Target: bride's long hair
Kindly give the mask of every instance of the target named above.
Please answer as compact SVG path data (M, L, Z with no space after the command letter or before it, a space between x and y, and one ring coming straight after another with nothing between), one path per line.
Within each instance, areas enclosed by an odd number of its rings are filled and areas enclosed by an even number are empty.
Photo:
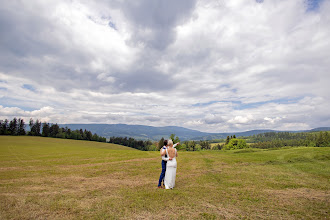
M173 148L173 141L171 140L168 141L168 145L170 148L168 150L168 155L172 158L176 157L175 156L175 148Z

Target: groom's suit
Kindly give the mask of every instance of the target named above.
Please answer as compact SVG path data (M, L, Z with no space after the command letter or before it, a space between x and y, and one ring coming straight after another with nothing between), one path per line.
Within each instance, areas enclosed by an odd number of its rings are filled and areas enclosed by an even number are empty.
M165 175L166 171L166 166L167 162L169 159L166 154L163 156L162 157L162 171L160 175L159 180L158 187L161 186L161 185L164 180ZM168 147L164 145L162 148L162 149L164 152L167 148ZM174 144L173 147L176 147L177 145L178 144Z

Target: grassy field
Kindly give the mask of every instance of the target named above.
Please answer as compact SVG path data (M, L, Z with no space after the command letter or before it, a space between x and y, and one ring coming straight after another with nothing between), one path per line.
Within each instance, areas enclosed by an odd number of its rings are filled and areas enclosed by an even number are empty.
M261 150L249 149L230 151L179 152L176 186L174 190L157 189L157 182L161 169L159 152L144 152L112 144L36 137L16 137L0 136L0 219L168 219L308 219L329 219L330 203L330 148L292 148L276 150Z

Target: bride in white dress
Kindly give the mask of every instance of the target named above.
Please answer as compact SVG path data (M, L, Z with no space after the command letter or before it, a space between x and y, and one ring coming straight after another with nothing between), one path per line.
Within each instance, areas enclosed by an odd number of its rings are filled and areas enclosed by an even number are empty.
M164 179L165 189L173 189L175 185L176 174L177 164L176 157L178 156L177 154L177 150L173 147L173 143L172 140L169 140L168 143L168 148L166 149L166 153L168 157L168 158L172 158L172 160L167 161L165 177Z

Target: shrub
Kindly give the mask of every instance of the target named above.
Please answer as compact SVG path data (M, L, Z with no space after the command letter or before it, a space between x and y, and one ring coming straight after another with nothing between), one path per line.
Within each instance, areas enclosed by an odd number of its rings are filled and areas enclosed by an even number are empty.
M223 149L227 150L238 149L248 148L248 147L245 140L243 139L239 139L234 138L230 139L229 143L225 145Z

